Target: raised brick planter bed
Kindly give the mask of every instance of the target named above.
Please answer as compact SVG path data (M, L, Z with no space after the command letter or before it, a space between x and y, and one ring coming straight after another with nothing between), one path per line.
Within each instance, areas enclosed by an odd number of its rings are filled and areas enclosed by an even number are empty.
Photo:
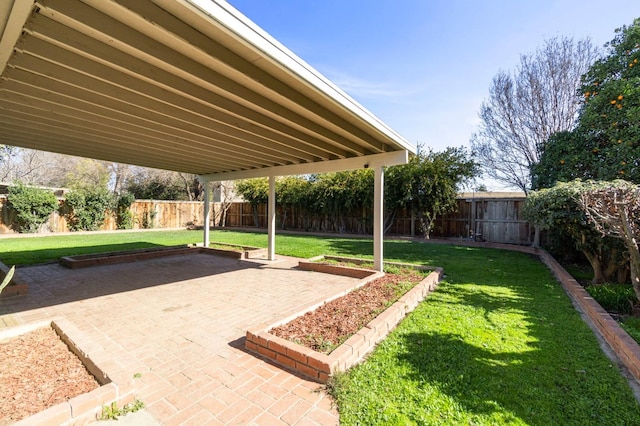
M215 254L232 258L241 259L247 259L260 257L266 255L267 251L266 249L257 247L238 245L234 244L220 243L224 246L232 247L235 248L230 250L219 248L211 247L205 248L200 246L200 252L205 253ZM215 242L211 244L216 244Z
M429 268L435 270L388 308L328 355L313 350L273 335L267 331L315 309L319 306L343 295L337 295L319 304L313 306L291 317L268 324L260 324L248 330L246 334L245 347L249 350L259 354L281 365L322 383L326 383L331 375L339 371L344 371L363 360L368 353L397 326L407 313L412 311L438 284L442 275L442 268ZM382 275L368 270L309 262L301 262L301 267L309 269L316 265L314 270L351 276L347 270L351 269L353 274L369 273L353 290Z
M29 293L29 289L28 285L19 275L17 269L9 284L4 288L0 294L0 297L7 297L20 295L24 295ZM0 282L2 281L8 272L9 272L10 268L4 264L5 263L0 262Z
M62 257L59 262L64 266L72 269L102 265L131 262L161 257L198 252L199 248L195 250L187 246L180 246L178 247L158 247L121 251L70 256Z
M226 250L218 248L207 248L193 245L187 246L161 247L148 248L113 252L81 255L62 257L59 262L64 266L72 269L102 265L132 262L161 257L188 254L202 253L218 255L238 259L254 257L262 255L267 250L258 248L225 244L226 245L238 248L240 250Z
M75 397L65 402L54 405L45 410L17 422L15 426L38 425L73 424L87 424L96 420L101 413L103 406L115 403L121 406L133 401L135 397L133 383L116 384L110 379L109 375L91 360L86 352L82 350L82 346L88 344L86 335L81 332L71 323L62 317L52 321L42 322L4 329L0 330L0 341L9 339L39 328L50 327L59 335L61 339L81 361L101 386L92 391Z

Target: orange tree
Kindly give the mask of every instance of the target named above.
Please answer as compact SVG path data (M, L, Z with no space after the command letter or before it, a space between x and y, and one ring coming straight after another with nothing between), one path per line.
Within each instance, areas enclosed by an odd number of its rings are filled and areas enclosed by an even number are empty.
M640 300L640 251L638 245L640 238L640 186L621 180L607 183L603 186L583 192L580 198L580 205L587 215L590 221L603 236L609 236L623 240L627 250L631 280L637 299Z
M597 228L581 202L584 194L595 193L610 186L610 182L582 181L576 180L569 182L560 182L550 188L546 188L532 192L528 195L523 212L524 217L529 221L544 230L550 231L551 236L560 241L566 241L571 246L583 254L590 264L593 271L593 278L592 283L599 284L608 281L618 280L622 281L626 280L626 272L629 264L625 246L621 242L610 236L603 237L601 230ZM553 251L566 253L566 251L551 247Z
M608 50L608 54L594 63L587 73L583 76L580 92L583 98L583 103L577 127L572 131L554 135L547 140L539 162L532 167L533 183L534 189L553 186L554 182L571 180L575 178L587 178L599 180L621 179L640 184L640 18L636 18L631 25L617 29L615 38L605 46Z

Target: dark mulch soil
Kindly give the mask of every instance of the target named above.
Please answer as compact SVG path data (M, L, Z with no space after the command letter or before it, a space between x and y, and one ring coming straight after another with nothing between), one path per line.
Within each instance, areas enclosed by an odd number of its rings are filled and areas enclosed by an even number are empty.
M270 329L270 333L320 352L329 353L347 339L354 334L405 293L423 279L425 275L413 270L406 269L397 274L387 274L344 296L328 303L286 324Z
M89 373L81 362L60 339L53 329L46 327L12 338L8 342L0 343L0 425L7 425L44 410L49 407L100 387L94 377Z

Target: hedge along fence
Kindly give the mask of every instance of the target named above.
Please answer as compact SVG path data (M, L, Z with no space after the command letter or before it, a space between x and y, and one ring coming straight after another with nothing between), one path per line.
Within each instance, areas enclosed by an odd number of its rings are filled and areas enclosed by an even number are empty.
M133 215L133 229L158 228L182 228L190 226L202 226L204 219L203 202L166 201L144 200L136 200L129 209ZM65 202L63 197L58 197L59 209L53 212L48 220L41 228L39 232L69 232L70 230L67 220ZM16 228L16 214L8 205L7 195L0 195L0 233L14 233ZM113 230L117 229L116 219L114 214L108 211L105 215L105 221L100 230ZM212 214L220 207L211 203Z
M513 244L528 244L532 242L533 227L522 216L522 211L526 198L522 193L463 193L457 200L457 211L437 219L431 237L470 238L475 236L479 239L491 242ZM291 207L277 206L277 226L282 229L328 232L343 232L355 234L371 234L373 222L372 211L368 209L356 209L339 218L325 216L297 210ZM227 214L226 226L255 227L253 207L248 203L234 203ZM420 235L418 220L412 219L409 211L403 210L398 213L387 234L406 236L415 235ZM259 204L257 208L259 228L266 228L267 220L267 204Z
M457 199L458 211L438 219L432 237L469 238L472 233L489 242L517 244L527 244L531 242L532 227L520 217L525 198L524 195L508 193L478 193L463 195ZM147 200L136 200L130 207L133 217L133 229L156 228L182 228L190 226L203 226L204 220L203 202ZM277 206L277 226L280 229L360 234L372 234L372 210L357 208L339 218L312 214L291 207ZM248 203L236 202L231 204L227 212L224 227L255 227L254 208ZM14 232L15 214L7 205L6 196L0 194L0 233ZM409 236L412 229L410 212L400 211L387 234ZM47 224L42 228L40 232L69 232L69 227L65 216L56 211L51 216ZM257 205L257 217L259 228L266 228L267 218L267 208L265 204ZM222 203L211 203L211 226L218 226ZM102 230L113 230L117 229L115 216L107 213ZM414 219L413 229L416 235L420 234L417 223ZM64 198L59 198L59 202L64 212Z

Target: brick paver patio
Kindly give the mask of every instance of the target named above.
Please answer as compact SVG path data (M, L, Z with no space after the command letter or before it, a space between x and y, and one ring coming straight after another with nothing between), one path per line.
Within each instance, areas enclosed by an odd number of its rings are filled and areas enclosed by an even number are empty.
M355 285L357 279L294 269L297 260L283 257L273 262L258 260L240 261L202 253L162 258L131 263L70 270L54 264L20 268L20 274L30 285L30 295L5 299L0 310L0 325L22 324L63 317L72 322L91 342L86 350L93 361L110 373L114 381L134 381L137 396L160 423L168 425L186 424L327 425L338 423L338 415L319 385L297 376L246 352L242 347L246 329L256 324L291 315L310 305Z

